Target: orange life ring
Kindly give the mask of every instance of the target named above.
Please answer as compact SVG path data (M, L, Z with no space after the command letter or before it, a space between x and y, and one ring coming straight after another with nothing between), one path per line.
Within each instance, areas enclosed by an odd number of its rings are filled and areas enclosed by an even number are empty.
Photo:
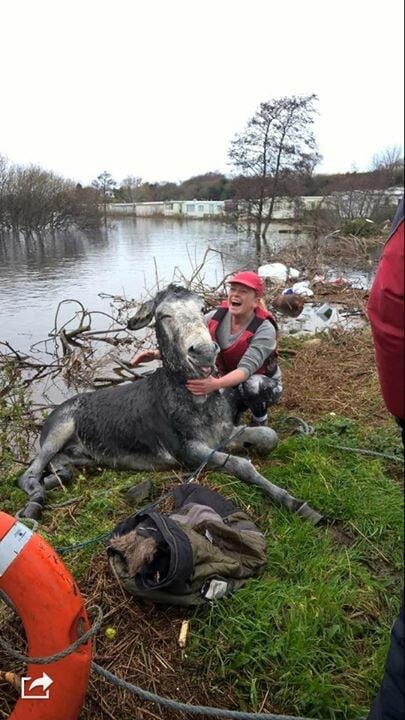
M52 655L66 648L90 628L80 592L74 580L56 553L43 538L12 517L0 511L0 587L14 604L24 626L28 644L29 657L42 657ZM21 694L8 720L77 720L87 690L91 661L91 644L90 640L62 659L45 665L28 665ZM44 679L44 672L51 681Z

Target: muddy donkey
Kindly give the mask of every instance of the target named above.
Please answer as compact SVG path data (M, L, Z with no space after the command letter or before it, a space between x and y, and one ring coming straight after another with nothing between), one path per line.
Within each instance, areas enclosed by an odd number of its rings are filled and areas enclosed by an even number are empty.
M194 469L207 460L207 466L221 468L226 472L261 488L271 500L316 523L322 517L304 502L294 498L285 490L273 484L257 472L249 460L230 453L253 445L258 453L267 453L277 445L277 434L269 427L248 427L238 432L233 426L228 404L219 392L200 397L192 395L185 387L186 379L206 377L213 371L217 348L204 324L201 299L189 290L174 285L170 285L140 307L128 324L129 329L136 330L146 326L154 317L157 339L163 366L151 374L135 382L74 396L57 407L46 420L41 435L39 453L19 480L19 485L30 497L23 513L26 517L39 518L46 499L46 490L72 478L73 468L95 463L124 469L141 470L155 470L173 468L181 464ZM232 435L236 437L223 447Z

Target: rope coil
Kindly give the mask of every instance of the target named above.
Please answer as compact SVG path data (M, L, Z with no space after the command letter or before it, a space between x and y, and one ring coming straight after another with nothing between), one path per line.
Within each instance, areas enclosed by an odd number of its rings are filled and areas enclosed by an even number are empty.
M82 645L86 644L90 638L94 636L99 630L101 626L103 618L103 611L99 606L95 605L88 609L89 614L96 610L97 615L91 627L69 646L58 652L49 656L39 657L29 657L14 649L0 636L0 647L12 658L26 664L32 664L36 665L49 664L60 660L76 651Z
M254 713L235 711L207 706L193 705L177 702L167 698L163 698L158 695L142 689L114 675L94 662L92 662L92 669L111 683L116 686L138 696L142 699L162 705L173 710L184 712L197 715L200 714L226 718L232 718L236 720L310 720L312 719L302 717L286 715Z

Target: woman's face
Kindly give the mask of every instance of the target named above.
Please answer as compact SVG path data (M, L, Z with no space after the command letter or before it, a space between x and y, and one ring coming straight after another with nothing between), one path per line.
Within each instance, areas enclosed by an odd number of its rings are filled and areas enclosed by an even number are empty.
M259 302L259 298L254 290L244 285L237 283L231 283L229 288L228 295L229 312L235 319L247 317L253 313Z

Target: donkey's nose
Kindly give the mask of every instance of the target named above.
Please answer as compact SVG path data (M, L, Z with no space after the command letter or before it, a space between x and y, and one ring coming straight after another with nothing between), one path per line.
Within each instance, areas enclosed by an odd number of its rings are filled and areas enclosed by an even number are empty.
M188 349L188 353L192 358L196 360L203 361L209 364L213 362L217 354L219 349L216 343L214 342L212 343L197 343L190 345Z

